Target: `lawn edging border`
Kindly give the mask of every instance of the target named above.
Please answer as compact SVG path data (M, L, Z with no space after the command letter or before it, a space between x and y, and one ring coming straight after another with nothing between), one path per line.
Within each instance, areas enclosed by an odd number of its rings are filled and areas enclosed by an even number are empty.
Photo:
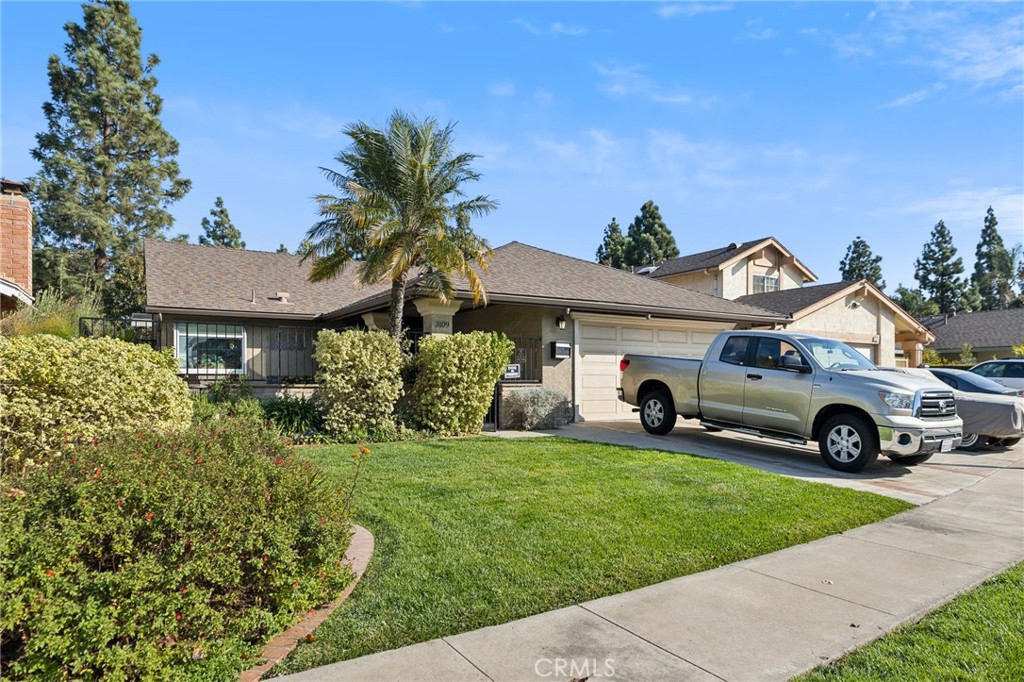
M297 623L276 636L265 645L261 657L263 662L241 673L238 682L256 682L275 665L289 655L303 639L314 632L350 595L362 577L372 557L375 545L374 536L365 528L358 525L352 525L351 540L344 560L352 567L354 578L337 599L325 605L312 609Z

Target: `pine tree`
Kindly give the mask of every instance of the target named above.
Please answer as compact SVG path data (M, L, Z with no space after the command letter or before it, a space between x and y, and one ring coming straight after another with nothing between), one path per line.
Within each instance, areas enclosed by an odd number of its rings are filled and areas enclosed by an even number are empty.
M841 277L843 281L856 281L866 279L883 291L886 285L883 279L880 264L882 257L874 255L868 243L858 235L848 247L845 256L840 265Z
M978 289L981 310L1007 309L1014 298L1013 284L1014 274L1013 259L997 230L998 222L991 205L984 219L984 223L979 242L976 248L976 261L971 281Z
M287 247L282 243L281 243L276 251L277 253L282 254L289 254L289 251Z
M625 269L625 255L627 242L614 216L605 229L603 240L596 253L597 262L619 269Z
M224 205L222 197L218 196L215 201L215 207L209 211L213 220L203 217L201 224L204 234L199 236L199 244L209 246L220 246L228 248L245 249L245 242L241 240L240 230L233 225L228 212Z
M895 293L891 298L902 308L912 316L919 319L932 315L939 314L939 307L932 301L927 300L920 290L907 288L900 284L897 288Z
M662 218L658 207L652 200L648 200L641 208L640 214L636 216L628 229L625 253L625 266L643 266L678 257L679 250L669 229Z
M83 5L84 23L69 22L65 28L69 38L64 50L66 61L52 54L47 69L52 100L42 105L48 128L36 136L37 146L31 154L41 167L31 184L36 201L35 216L44 243L63 248L85 248L92 254L93 268L103 281L109 274L111 260L118 251L131 252L143 238L160 235L174 220L166 208L187 193L191 182L178 177L178 142L165 131L159 119L163 102L155 92L157 81L152 72L160 61L153 53L144 59L140 53L141 31L125 0L104 0Z
M941 219L933 229L930 241L924 245L921 257L915 261L915 277L919 283L921 290L931 298L942 312L962 308L963 301L968 294L968 283L958 276L964 272L963 259L956 256L957 250L953 244L952 235Z

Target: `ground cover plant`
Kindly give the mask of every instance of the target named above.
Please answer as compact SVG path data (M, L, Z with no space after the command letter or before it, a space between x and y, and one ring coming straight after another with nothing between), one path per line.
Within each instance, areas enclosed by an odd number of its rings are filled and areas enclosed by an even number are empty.
M274 672L290 672L487 626L708 569L876 521L911 507L900 500L787 478L729 463L683 455L549 438L511 441L487 437L413 443L378 444L362 476L353 518L376 536L375 556L354 595L316 632L317 642L303 644ZM345 447L312 445L302 452L331 475L344 477L348 469Z
M800 678L800 682L860 682L891 680L951 680L999 682L1024 679L1024 562L957 598L917 623L902 627L852 653L833 664L820 667Z
M0 657L3 679L173 679L234 680L258 652L258 643L286 627L305 610L334 598L350 580L350 570L341 563L350 538L345 506L352 493L339 462L329 478L283 443L276 433L248 420L228 419L214 426L195 424L190 431L171 436L142 432L80 448L74 454L2 479L0 565L4 611L0 634ZM346 458L351 472L353 449Z

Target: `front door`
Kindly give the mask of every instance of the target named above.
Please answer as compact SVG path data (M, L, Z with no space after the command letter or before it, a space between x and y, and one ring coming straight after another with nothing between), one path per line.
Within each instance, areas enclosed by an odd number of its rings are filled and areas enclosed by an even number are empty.
M758 339L753 365L745 375L743 422L747 425L797 435L803 434L809 410L814 374L784 368L782 357L787 356L795 357L806 365L799 351L790 344L780 338L765 337Z

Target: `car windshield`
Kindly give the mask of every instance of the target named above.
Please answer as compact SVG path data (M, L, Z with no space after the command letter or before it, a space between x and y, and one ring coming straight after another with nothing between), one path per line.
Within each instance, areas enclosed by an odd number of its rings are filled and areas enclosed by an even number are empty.
M960 384L959 388L964 391L973 392L993 393L997 394L1012 393L1013 391L1005 386L987 378L967 371L952 373L951 374Z
M807 349L812 357L825 369L845 371L846 370L874 370L878 368L862 354L844 343L836 340L812 338L799 339Z

